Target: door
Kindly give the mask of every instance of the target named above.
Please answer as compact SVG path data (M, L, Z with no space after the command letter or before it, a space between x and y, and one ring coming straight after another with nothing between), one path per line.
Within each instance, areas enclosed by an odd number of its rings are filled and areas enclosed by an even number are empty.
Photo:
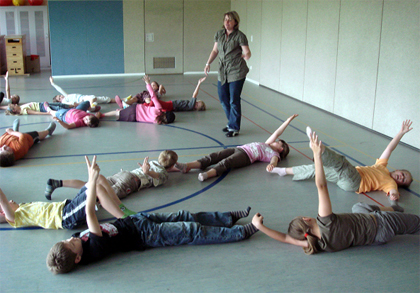
M26 55L39 55L41 68L50 68L51 64L50 61L49 40L48 17L48 13L47 6L21 6L17 7L4 7L0 8L0 34L7 35L26 35Z
M183 73L183 0L145 0L145 68L147 74L170 74Z

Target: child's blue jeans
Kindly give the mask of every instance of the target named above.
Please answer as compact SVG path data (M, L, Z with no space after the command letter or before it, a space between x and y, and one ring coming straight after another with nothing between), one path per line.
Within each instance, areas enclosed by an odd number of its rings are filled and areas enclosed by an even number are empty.
M55 116L62 121L67 123L65 119L67 112L72 109L61 109L57 111ZM89 101L85 101L81 103L74 109L85 111L87 111L90 107L90 103Z
M144 213L140 213L131 216L133 221L137 228L138 233L140 234L144 244L147 247L175 246L185 244L197 245L204 244L214 244L239 241L245 239L245 230L243 226L239 225L232 226L232 217L230 212L211 212L191 213L187 211L181 210L176 213L154 213L150 214Z

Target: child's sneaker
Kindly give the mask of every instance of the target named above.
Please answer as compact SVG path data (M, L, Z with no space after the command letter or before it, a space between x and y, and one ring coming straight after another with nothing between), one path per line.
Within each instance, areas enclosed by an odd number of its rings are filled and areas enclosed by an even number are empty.
M50 136L51 136L56 128L56 123L53 121L52 121L47 128L48 129L44 129L48 131Z
M19 132L20 120L21 119L15 119L13 123L13 131L18 132Z

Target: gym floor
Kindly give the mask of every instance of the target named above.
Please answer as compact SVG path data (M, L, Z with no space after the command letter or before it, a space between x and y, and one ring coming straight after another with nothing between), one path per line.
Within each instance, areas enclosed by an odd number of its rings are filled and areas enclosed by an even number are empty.
M3 223L0 227L0 292L216 292L220 291L241 292L255 291L264 292L315 292L319 291L342 292L418 292L420 279L419 235L397 236L386 245L357 247L334 253L322 253L307 257L301 248L278 242L259 232L248 240L229 244L156 248L144 251L115 254L101 262L77 269L67 275L53 275L48 271L45 263L46 255L53 244L72 235L74 230L15 229ZM198 98L205 101L208 110L204 112L177 112L175 123L165 126L143 123L116 122L114 118L103 119L98 128L81 128L66 130L59 125L53 135L31 148L28 154L13 167L0 168L1 188L8 198L18 202L45 201L44 192L48 178L88 180L84 156L98 155L97 162L104 176L115 174L121 169L132 170L147 156L154 161L162 150L171 149L178 153L180 162L192 161L214 151L256 141L264 141L292 114L299 114L281 137L291 145L290 155L279 166L291 166L311 163L312 153L304 130L309 124L324 143L344 155L355 165L372 165L392 139L260 86L246 81L242 95L242 122L240 136L228 139L221 130L227 122L217 96L217 75L210 75L202 85ZM201 183L196 170L187 174L171 173L165 185L140 191L122 200L127 207L136 211L171 212L183 209L194 212L239 210L251 206L251 215L238 223L246 225L257 211L264 216L264 223L269 227L286 233L289 222L296 216L316 217L318 199L314 179L295 183L291 178L265 172L266 163L256 163L248 167L231 171ZM146 89L140 75L98 77L55 78L55 82L69 93L76 93L126 97ZM402 189L400 203L407 213L419 214L420 151L401 143L390 157L389 169L405 168L412 172L414 180L409 189ZM49 71L26 77L10 77L11 94L20 94L22 103L50 101L57 94L48 81ZM384 192L359 194L343 191L333 184L328 184L334 213L351 212L351 208L357 201L389 206ZM150 77L166 87L167 93L163 100L190 99L200 75L163 75ZM52 118L46 115L6 116L1 109L0 122L1 132L12 126L13 120L19 117L21 121L20 132L46 129ZM59 201L75 197L77 190L60 187L53 194L53 201ZM100 221L113 221L112 215L101 209L98 214ZM102 104L102 111L117 109L116 104ZM402 121L395 121L395 134L399 131ZM412 127L420 127L415 120ZM4 92L4 78L1 87Z

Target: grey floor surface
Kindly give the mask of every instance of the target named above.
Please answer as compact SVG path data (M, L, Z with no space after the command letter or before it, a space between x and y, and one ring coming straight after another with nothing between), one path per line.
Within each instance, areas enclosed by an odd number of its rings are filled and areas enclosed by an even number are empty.
M63 230L13 229L7 224L1 224L0 229L0 292L279 292L418 292L420 276L419 235L397 236L386 245L358 247L335 253L322 253L307 257L300 248L275 241L260 232L247 241L220 245L168 247L144 251L118 254L96 264L79 268L70 274L55 276L46 269L45 258L50 248L55 242L69 237L74 231ZM163 149L176 150L182 162L194 160L210 152L255 141L264 141L288 117L295 113L299 114L282 136L292 148L288 158L278 166L290 166L310 163L311 153L305 133L306 124L312 126L325 144L342 153L355 165L372 165L391 139L247 81L242 94L243 119L240 137L228 138L221 132L226 120L217 97L216 76L212 75L203 83L199 98L206 102L208 111L177 113L176 122L168 126L139 123L116 122L114 118L102 121L98 129L81 128L68 131L58 125L53 136L34 146L25 157L11 168L0 168L1 188L7 196L17 202L44 201L44 191L47 178L87 180L84 155L97 155L102 175L112 175L121 169L132 170L147 156L154 160ZM285 232L290 221L296 216L317 216L317 194L314 181L293 182L291 177L281 177L265 172L266 163L256 163L246 168L234 170L220 177L203 182L197 181L197 171L188 174L172 173L166 185L137 192L123 201L132 210L168 212L184 209L195 212L216 210L223 211L242 209L251 206L251 214L262 213L265 225ZM145 90L144 84L139 75L138 76L56 78L56 82L68 92L123 97ZM391 156L388 168L405 168L411 171L415 180L409 190L402 189L400 204L409 213L419 214L420 174L420 154L417 150L400 144ZM49 71L27 77L10 77L11 92L21 95L22 102L51 100L56 93L48 81ZM352 205L359 201L389 205L384 193L373 192L366 195L344 192L332 183L329 187L334 212L351 212ZM190 98L200 75L162 75L151 78L165 85L167 93L163 100ZM21 116L21 131L43 130L52 119L48 116ZM58 201L75 197L76 190L62 188L53 193L53 200ZM0 131L11 126L16 117L4 115L0 110ZM101 209L98 214L100 220L113 220L110 215ZM116 109L116 104L100 105L106 110ZM420 122L413 117L406 117L414 120L413 127L420 127ZM400 128L402 121L395 121L395 134ZM241 225L251 221L251 216L240 221ZM1 87L4 92L4 81L2 77Z

